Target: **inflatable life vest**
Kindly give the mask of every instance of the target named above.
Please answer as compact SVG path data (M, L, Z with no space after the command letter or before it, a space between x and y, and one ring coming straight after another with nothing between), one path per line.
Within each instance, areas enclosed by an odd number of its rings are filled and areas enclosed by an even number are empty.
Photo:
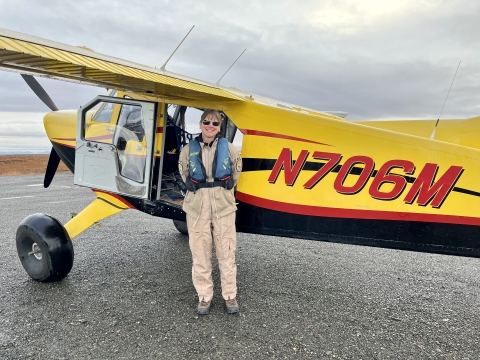
M234 184L232 181L228 181L231 177L231 162L228 147L228 140L225 138L218 138L218 142L213 161L212 168L214 182L207 182L208 177L206 173L205 168L202 162L201 149L200 142L198 137L189 142L189 180L195 184L195 188L212 187L219 186L231 189L230 183Z

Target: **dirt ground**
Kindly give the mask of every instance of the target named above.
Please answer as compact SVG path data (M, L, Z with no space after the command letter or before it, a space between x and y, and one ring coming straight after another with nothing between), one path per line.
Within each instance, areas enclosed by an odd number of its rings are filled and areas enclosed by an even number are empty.
M45 173L49 155L45 155L6 155L0 156L0 176L13 175L42 174ZM56 173L69 172L69 170L62 161L60 163Z

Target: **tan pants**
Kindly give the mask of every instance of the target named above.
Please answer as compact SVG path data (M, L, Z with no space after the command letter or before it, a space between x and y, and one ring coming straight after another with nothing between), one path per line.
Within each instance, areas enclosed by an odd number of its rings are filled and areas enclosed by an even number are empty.
M202 209L198 220L187 214L187 223L189 235L189 244L192 254L193 265L192 268L192 281L200 300L210 301L213 297L212 262L213 247L215 243L216 254L218 261L221 277L222 296L226 300L236 298L236 277L237 269L235 261L236 243L235 212L218 219L212 216L212 212L210 200L208 194L208 189L201 189L206 191L202 191Z

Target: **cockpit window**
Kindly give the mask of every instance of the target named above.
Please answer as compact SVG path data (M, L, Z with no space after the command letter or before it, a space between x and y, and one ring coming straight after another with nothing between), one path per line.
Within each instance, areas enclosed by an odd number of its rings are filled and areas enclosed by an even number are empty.
M103 105L97 112L91 120L97 122L110 123L114 107L114 105L115 104L106 102L107 103L103 103Z
M109 123L111 122L112 114L113 114L114 104L112 103L104 102L106 103L101 103L100 107L95 114L92 119L92 121L98 122ZM109 96L115 97L117 93L116 89L109 94Z

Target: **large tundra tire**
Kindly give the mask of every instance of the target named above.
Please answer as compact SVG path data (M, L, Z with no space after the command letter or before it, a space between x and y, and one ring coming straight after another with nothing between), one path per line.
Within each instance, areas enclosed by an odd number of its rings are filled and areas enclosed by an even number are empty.
M181 234L188 235L188 230L187 225L185 221L175 220L173 220L173 223L175 227Z
M40 282L50 282L60 280L67 276L73 266L74 254L73 245L67 232L60 222L49 215L38 213L27 217L22 221L17 230L16 239L17 252L23 267L31 278Z

